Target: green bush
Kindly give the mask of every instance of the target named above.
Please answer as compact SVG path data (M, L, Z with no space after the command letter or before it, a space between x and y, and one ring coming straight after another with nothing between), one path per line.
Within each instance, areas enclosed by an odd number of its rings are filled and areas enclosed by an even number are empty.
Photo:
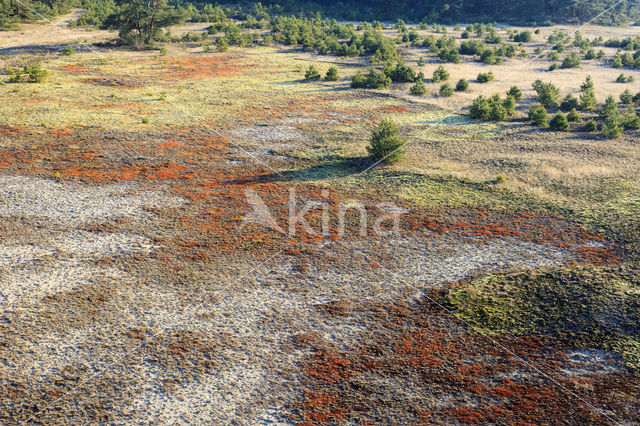
M460 63L460 57L458 49L454 47L447 47L449 48L444 48L439 51L438 55L439 59L444 60L442 61L458 64Z
M416 80L416 73L414 69L409 66L399 61L393 69L386 68L385 72L389 78L390 77L393 82L412 82Z
M69 46L68 44L62 52L63 55L68 56L72 55L76 53L75 49L70 45Z
M480 83L485 83L493 80L494 78L494 76L492 72L489 72L485 73L479 73L477 77L477 81Z
M596 123L593 119L591 119L586 122L584 127L585 131L590 132L596 131L598 127Z
M509 96L511 96L517 101L519 101L522 97L522 93L520 89L516 86L512 86L507 92L508 97Z
M369 140L370 144L367 147L367 151L370 158L375 161L383 161L391 163L401 161L406 152L407 141L399 135L399 129L398 125L389 119L385 119L373 130Z
M551 129L558 131L564 131L569 129L569 123L567 118L562 112L558 112L558 113L554 115L549 123Z
M447 83L443 84L442 84L439 90L439 95L442 97L451 97L454 93L454 89Z
M557 63L554 63L549 66L548 71L552 72L553 71L557 70L559 68Z
M602 135L607 138L611 139L615 139L620 137L622 133L622 127L617 116L612 115L607 118L604 123L601 130Z
M632 75L626 76L626 75L622 73L616 78L616 82L619 83L627 83L632 82L634 81L634 77Z
M590 60L596 58L596 53L594 49L588 49L585 54L584 60Z
M427 88L423 80L419 79L410 89L410 93L415 96L423 96L427 94Z
M305 79L308 80L319 80L321 79L321 75L314 65L310 65L306 72L305 73Z
M619 116L619 110L616 102L613 96L609 95L601 108L600 113L599 113L602 118L606 119L610 117L615 117Z
M530 31L521 31L520 33L515 35L514 38L514 42L521 43L526 43L531 41L532 40L532 36Z
M457 82L455 90L458 91L464 91L468 90L469 86L469 84L467 80L463 78Z
M382 72L379 72L372 68L366 75L361 71L360 71L352 78L351 87L356 88L362 88L383 89L389 87L392 83L391 79Z
M476 98L473 101L469 112L471 117L478 120L488 120L490 116L491 110L491 105L489 104L489 100L482 95L481 95Z
M438 66L434 72L433 71L432 82L437 83L448 80L450 76L449 72L442 66Z
M491 109L489 118L493 121L503 121L506 119L507 115L507 111L505 107L499 102L495 102L491 105Z
M417 63L417 66L421 67L425 66L425 62L423 58L421 57L420 57Z
M516 102L515 98L513 96L509 95L510 96L507 96L503 103L503 105L506 111L509 116L515 114L515 110Z
M628 88L625 91L621 93L619 98L620 98L621 103L626 104L624 105L629 105L633 103L633 95Z
M580 122L582 121L580 116L575 108L574 107L567 115L567 120L570 122Z
M480 40L469 40L461 43L459 50L460 53L466 55L479 55L483 53L486 48L486 46L484 42Z
M9 76L9 82L14 83L18 83L22 81L23 79L23 75L22 70L18 70L11 68L7 68L7 73Z
M216 47L217 51L221 52L225 52L228 51L229 47L229 45L228 41L224 38L218 38L216 42Z
M538 96L537 98L539 103L546 108L554 108L558 106L558 100L559 92L557 88L550 82L546 83L540 80L536 80L532 85Z
M563 99L560 105L560 109L563 111L570 111L579 107L579 103L578 99L573 96L573 94L567 94Z
M535 126L542 127L548 127L547 116L547 112L544 106L539 103L535 103L529 108L528 115L529 118Z
M324 80L327 81L337 81L339 78L338 69L334 66L330 66L325 75Z
M614 68L622 68L623 66L623 64L621 58L618 56L616 56L613 60L611 64L611 67Z
M565 57L560 67L564 69L569 68L579 68L581 64L581 60L577 53L576 52L572 52L566 57Z
M490 49L485 49L482 53L480 58L481 62L482 62L489 65L493 65L497 63L499 59L497 59L494 51Z
M33 64L24 66L22 69L7 68L7 73L9 76L9 82L14 83L18 83L26 80L30 82L34 82L38 83L44 81L48 75L47 71L41 68L41 66L38 62Z

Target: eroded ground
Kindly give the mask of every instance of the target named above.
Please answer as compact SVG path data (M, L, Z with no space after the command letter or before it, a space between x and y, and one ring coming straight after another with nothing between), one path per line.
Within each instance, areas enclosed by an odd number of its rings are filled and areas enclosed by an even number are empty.
M0 325L0 418L3 423L196 423L263 422L610 423L638 421L637 328L638 281L629 254L635 245L633 229L638 198L636 133L614 142L569 136L560 141L522 124L504 126L475 122L434 105L383 92L349 91L346 77L336 83L302 83L297 80L314 57L297 51L262 48L210 53L172 48L166 58L147 52L100 51L47 59L53 74L43 85L17 84L2 86L0 137ZM564 317L523 316L517 304L537 300L562 308L582 299L569 294L554 294L534 285L539 273L551 287L574 288L589 280L554 277L557 273L602 275L615 287L602 287L605 307L589 328L573 330L596 338L571 338L564 327L549 328ZM292 236L242 220L249 211L247 188L262 199L281 228L287 229L290 190L294 189L299 205L310 199L327 203L330 220L328 236L313 234L298 226ZM396 117L412 141L405 164L371 169L364 157L367 134L378 119ZM397 234L379 236L373 230L381 201L405 208ZM367 236L360 235L357 213L346 214L346 233L338 233L339 204L355 199L367 207ZM322 211L305 215L315 230L320 228ZM595 341L604 329L613 330L604 346ZM338 63L345 74L353 71L353 59ZM507 175L506 184L493 180L499 172ZM502 282L503 274L515 274L516 280Z

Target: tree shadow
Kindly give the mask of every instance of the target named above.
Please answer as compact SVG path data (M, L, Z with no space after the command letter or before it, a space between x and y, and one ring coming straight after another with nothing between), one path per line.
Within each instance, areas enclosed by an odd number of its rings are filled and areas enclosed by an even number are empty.
M278 173L271 173L262 175L243 182L245 183L257 183L294 182L307 182L342 178L361 173L375 163L367 157L355 157L346 159L338 159L324 163L301 169L283 171Z

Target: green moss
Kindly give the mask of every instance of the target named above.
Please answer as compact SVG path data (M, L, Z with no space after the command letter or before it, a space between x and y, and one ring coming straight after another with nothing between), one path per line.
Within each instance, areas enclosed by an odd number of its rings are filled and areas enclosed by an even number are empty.
M532 333L551 334L571 345L579 347L596 347L615 352L633 369L640 371L640 278L636 269L628 267L584 267L571 269L505 274L494 274L470 280L447 292L443 300L458 316L485 333L506 333L518 335Z

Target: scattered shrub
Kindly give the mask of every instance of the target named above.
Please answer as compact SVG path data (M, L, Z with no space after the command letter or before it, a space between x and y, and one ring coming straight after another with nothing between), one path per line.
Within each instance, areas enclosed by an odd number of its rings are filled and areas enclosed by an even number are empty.
M616 102L613 96L609 95L606 99L605 103L602 106L599 113L602 118L606 119L610 117L617 117L619 114L619 110Z
M569 68L579 68L581 64L581 60L577 53L576 52L572 52L566 57L565 57L560 67L564 69Z
M416 80L416 73L414 69L409 66L399 61L393 69L386 67L385 72L386 75L391 78L392 81L397 82L412 82Z
M494 76L492 72L488 72L486 73L479 73L477 77L477 81L480 83L485 83L494 80Z
M548 71L552 72L553 71L557 70L559 68L557 63L554 63L549 66Z
M458 79L455 90L458 91L464 91L468 90L469 86L469 84L467 80L463 78L459 80Z
M557 88L550 82L546 83L540 80L536 80L532 85L534 89L538 95L538 102L546 108L554 108L558 106L558 100L559 92Z
M448 80L450 75L448 71L442 66L438 66L434 71L433 73L432 80L435 84L436 83Z
M75 49L71 45L67 45L63 51L62 50L62 54L66 56L70 56L76 53Z
M625 74L621 74L616 78L616 82L619 83L627 83L632 82L634 81L634 77L632 75L626 76Z
M319 80L321 79L321 75L314 65L310 65L306 72L305 73L305 79L308 80Z
M522 97L522 93L520 89L516 86L512 86L507 92L508 97L509 96L511 96L517 101L519 101Z
M620 137L622 133L622 127L617 116L612 115L607 118L604 123L601 130L601 134L605 137L611 139L615 139Z
M482 95L481 95L474 99L470 108L470 116L475 119L480 120L488 120L490 116L491 110L491 105L489 104L489 100Z
M570 111L579 107L579 102L577 98L571 94L567 94L563 99L560 105L560 109L563 111Z
M443 84L442 84L439 90L439 95L443 97L451 97L454 93L454 89L447 83Z
M24 66L22 70L9 68L6 70L10 77L9 82L15 83L24 81L26 77L29 82L39 83L44 81L48 75L48 71L42 68L38 62L33 64Z
M633 95L628 88L625 91L621 93L619 98L620 98L621 103L626 104L624 105L629 105L633 103Z
M535 103L529 108L528 115L529 118L535 126L542 127L548 127L547 116L547 112L544 106L539 103Z
M557 131L564 131L569 129L569 123L567 118L562 112L558 112L558 113L554 115L549 123L550 128Z
M580 122L582 121L580 116L575 108L574 107L567 115L567 120L570 122Z
M423 96L427 94L427 88L423 80L419 79L415 84L415 85L411 87L410 92L412 95L417 96Z
M391 163L402 160L406 151L407 141L399 135L399 126L389 119L385 119L373 130L369 140L370 144L367 147L367 151L370 158L375 161L383 161Z
M390 86L392 82L390 78L383 73L379 72L372 68L366 76L361 70L352 78L351 86L354 88L366 88L381 89L386 88Z
M531 41L532 40L532 36L530 31L521 31L520 33L515 35L513 41L514 39L514 42L522 43L526 43Z
M509 95L510 96L507 96L503 103L503 105L506 111L509 116L513 115L515 112L516 101L514 97Z
M423 58L421 57L420 57L417 63L418 66L421 67L425 66L425 62Z
M334 66L330 66L325 75L324 80L327 81L337 81L339 78L338 69Z
M18 83L22 81L23 79L23 75L22 71L18 69L18 70L11 68L7 68L7 73L9 76L9 82L14 83Z
M229 45L228 41L224 38L218 38L216 42L216 47L217 51L221 52L225 52L228 51L229 47Z

